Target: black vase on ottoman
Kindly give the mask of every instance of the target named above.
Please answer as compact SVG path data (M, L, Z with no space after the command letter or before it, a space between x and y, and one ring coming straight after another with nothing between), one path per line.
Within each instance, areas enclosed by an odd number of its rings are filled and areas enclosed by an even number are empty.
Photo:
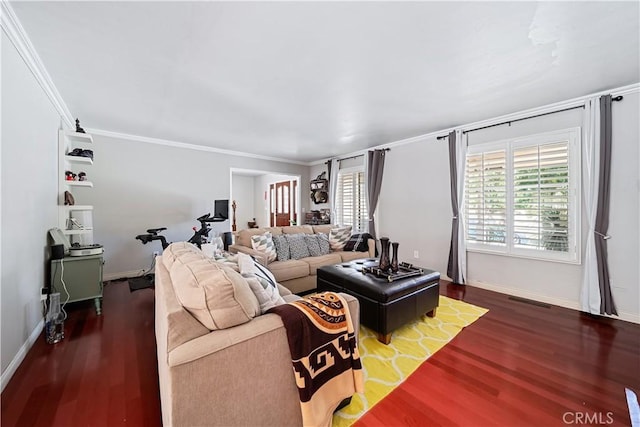
M371 258L333 265L320 267L317 271L317 292L329 291L346 293L352 295L360 301L360 315L361 323L377 333L379 341L385 344L389 343L391 339L391 332L424 314L434 318L439 302L439 285L440 273L429 269L422 269L423 274L394 280L390 282L373 274L366 274L362 272L363 267L378 267L378 260Z

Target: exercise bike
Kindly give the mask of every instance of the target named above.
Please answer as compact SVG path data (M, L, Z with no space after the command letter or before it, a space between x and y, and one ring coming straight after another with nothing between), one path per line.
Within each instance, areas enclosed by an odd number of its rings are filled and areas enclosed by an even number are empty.
M200 230L193 226L194 235L187 241L199 247L200 249L202 244L207 242L208 236L211 229L208 223L219 221L213 218L210 213L208 213L196 219L200 224ZM163 250L169 246L170 242L167 242L166 237L158 233L168 229L165 227L147 229L147 234L141 234L136 236L135 239L140 240L144 245L155 240L160 240Z
M208 223L217 221L208 213L196 219L200 224L200 230L193 226L194 235L187 241L201 248L202 244L207 242L209 233L211 229ZM143 272L141 276L129 279L129 284L131 292L141 289L152 287L154 286L154 273L152 273L155 266L155 257L150 267L147 271ZM170 245L165 236L158 233L168 229L165 227L146 229L146 234L137 235L135 239L140 240L144 245L158 239L161 243L163 251Z

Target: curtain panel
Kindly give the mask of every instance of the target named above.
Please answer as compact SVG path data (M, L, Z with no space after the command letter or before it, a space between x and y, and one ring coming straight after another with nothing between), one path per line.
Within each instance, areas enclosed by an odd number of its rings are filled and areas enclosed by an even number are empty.
M466 284L466 245L464 227L463 210L459 208L463 206L464 188L464 179L466 156L466 145L463 141L464 136L460 130L450 132L448 137L449 147L450 177L451 190L452 222L451 239L447 270L448 277L455 283L462 284Z
M341 225L337 223L337 208L336 210L337 202L336 198L337 196L338 174L339 172L339 163L338 159L331 159L328 166L329 174L329 201L330 205L331 223L337 225Z
M367 211L369 215L368 227L368 231L374 239L377 239L375 220L375 211L377 207L379 196L381 190L386 152L383 148L382 150L376 150L368 151L367 163L365 169L365 182L367 186L366 195L367 193Z

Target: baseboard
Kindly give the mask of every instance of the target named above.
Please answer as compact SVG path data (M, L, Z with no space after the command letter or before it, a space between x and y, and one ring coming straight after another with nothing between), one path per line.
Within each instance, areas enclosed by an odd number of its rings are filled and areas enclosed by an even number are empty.
M107 274L103 274L103 281L107 281L119 279L124 279L134 277L138 277L142 275L148 270L145 269L136 270L121 272L111 273Z
M0 378L0 392L2 392L18 368L37 339L39 338L44 326L44 319L41 319L32 332L25 343L23 344L18 352L6 369L2 374Z
M470 281L467 285L495 292L528 299L578 311L582 311L578 302L550 296L524 290L506 287L482 282ZM621 320L637 324L640 324L640 315L628 313L620 312L618 316L603 315L604 317L608 317L614 319Z

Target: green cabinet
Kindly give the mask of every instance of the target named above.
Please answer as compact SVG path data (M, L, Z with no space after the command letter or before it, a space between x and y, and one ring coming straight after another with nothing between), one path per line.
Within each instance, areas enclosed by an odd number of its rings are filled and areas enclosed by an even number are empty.
M103 254L99 255L94 255L74 257L68 256L61 259L51 261L51 276L52 292L59 292L61 302L65 302L69 296L68 302L84 301L93 298L97 315L101 315L101 307L103 292L102 274L103 272Z

